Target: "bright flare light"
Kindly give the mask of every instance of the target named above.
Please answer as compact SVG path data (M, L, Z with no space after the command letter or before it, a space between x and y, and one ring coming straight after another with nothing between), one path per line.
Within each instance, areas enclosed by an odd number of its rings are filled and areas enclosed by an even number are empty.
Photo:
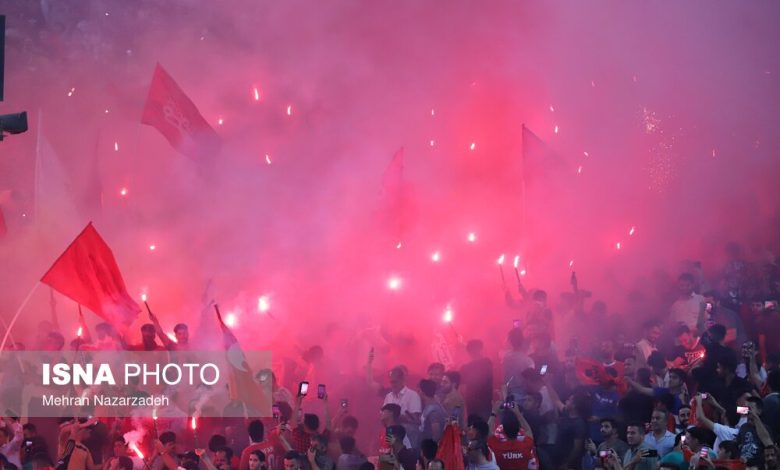
M629 235L632 236L633 236L635 232L635 228L636 227L632 226L629 231Z
M272 163L269 155L267 154L265 154L265 160L268 165L270 165Z
M431 260L434 262L439 262L440 260L440 253L437 251L431 255Z
M431 109L431 116L434 116L435 114L435 110L433 109Z
M83 328L81 327L79 327L77 331L77 337L81 337L83 332Z
M148 297L146 293L142 293L141 296L141 300L144 302L146 302Z
M155 408L153 408L152 417L155 422L158 419L157 414L157 409Z
M616 249L619 250L621 249L621 242L617 242L616 245Z
M501 254L497 261L497 262L499 265L503 265L505 258L505 254Z
M520 257L519 255L516 255L514 259L514 267L515 269L518 268Z
M177 343L178 343L178 340L176 338L175 334L171 332L167 332L166 335L172 342Z
M218 118L218 125L223 125L224 121L222 117Z
M476 146L475 142L472 142L470 145L470 150L473 151L475 150L475 144Z
M156 250L156 246L155 244L151 244L149 247L150 252L151 251L155 251Z
M127 188L123 188L125 187L121 188L119 192L122 197L127 196L128 191Z
M258 88L256 87L253 88L253 94L255 102L260 100L260 93Z
M191 428L192 430L196 430L197 428L197 421L195 417L193 416L191 419Z
M589 153L586 151L584 151L583 154L585 157L589 157Z
M288 105L286 109L286 114L289 116L293 115L292 114L292 106L290 105Z
M473 232L472 232L468 234L468 241L472 243L474 243L476 240L476 234Z
M445 310L443 316L443 322L447 323L451 323L453 320L453 310L448 306Z
M522 276L525 276L527 274L526 269L522 269L520 272L521 277Z
M431 138L430 142L429 142L431 147L433 147L435 145L435 141L432 139Z
M225 318L225 324L229 327L233 327L235 326L237 322L237 318L235 314L233 313L228 313Z
M582 173L583 166L581 164L578 168L577 173L580 174Z
M114 150L118 152L118 142L114 142Z
M569 263L569 266L570 268L573 267L574 261L572 258Z
M133 444L129 444L129 446L138 457L143 460L145 459L144 455L134 442Z
M399 290L401 286L401 279L397 277L392 277L388 279L387 284L388 289L393 290Z
M552 104L551 106L550 104L549 108L551 112L554 112L555 110Z
M402 247L402 242L398 242L397 246L396 244L396 249L401 249Z
M557 134L559 133L559 126L557 125L555 125L554 129L554 133Z
M267 312L270 308L270 301L269 296L265 295L259 297L258 301L258 305L257 307L258 311L262 313Z
M74 87L72 88L71 88L67 95L69 97L71 97L75 91L75 87Z

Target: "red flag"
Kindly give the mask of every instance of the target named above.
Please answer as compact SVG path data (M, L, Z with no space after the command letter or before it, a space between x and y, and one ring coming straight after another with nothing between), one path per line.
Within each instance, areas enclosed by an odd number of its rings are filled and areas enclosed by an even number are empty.
M254 379L253 373L235 336L224 322L218 309L216 309L217 318L223 333L224 346L230 370L229 383L229 399L242 402L248 407L264 416L270 416L271 405L269 396Z
M444 467L448 470L464 470L464 466L463 453L461 441L461 430L458 425L448 424L445 428L436 453L436 458L444 462Z
M122 276L110 248L100 236L90 222L40 280L67 297L84 306L114 325L119 329L124 329L137 318L140 308L127 292Z
M220 138L214 130L202 116L195 105L179 87L169 74L157 63L152 80L142 116L141 123L153 126L164 135L171 145L180 152L188 156L199 159L214 155L219 151L220 143Z

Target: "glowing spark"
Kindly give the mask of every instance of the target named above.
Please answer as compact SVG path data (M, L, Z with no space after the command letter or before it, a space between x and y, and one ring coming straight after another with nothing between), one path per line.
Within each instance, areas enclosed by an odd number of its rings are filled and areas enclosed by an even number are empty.
M592 80L591 83L591 85L594 89L596 86L595 81Z
M27 216L26 213L23 213L22 216L24 218L28 217Z
M581 164L578 168L577 173L580 174L582 173L583 167Z
M115 142L114 145L114 150L118 152L118 142Z
M497 261L497 264L502 265L503 265L505 258L505 254L501 254Z
M81 327L80 326L77 330L77 337L81 337L83 332L83 328Z
M569 266L570 268L573 267L574 261L572 258L569 263Z
M714 147L712 150L712 156L713 158L716 157L716 150Z
M268 165L270 165L272 163L269 155L267 154L265 154L265 160Z
M518 267L520 259L520 256L518 255L516 255L514 259L514 268L516 269Z
M557 134L559 133L559 126L557 125L555 125L554 129L554 133Z
M586 151L584 151L583 154L585 157L589 157L589 153Z
M145 458L144 455L134 442L128 446L135 452L135 453L139 458L143 460Z
M144 302L148 301L147 300L147 295L146 293L142 293L141 296L141 300Z
M554 105L551 105L549 106L550 112L555 112L555 110L553 106Z
M260 93L258 88L256 87L253 88L253 93L255 101L259 101L260 99Z
M104 113L107 114L109 113L109 109L105 109Z
M433 109L431 109L431 116L434 116L435 114L435 110Z
M398 242L397 246L396 244L396 249L401 249L402 247L402 242Z
M127 196L128 192L127 188L124 188L124 187L120 189L119 194L124 197L125 196Z
M175 334L171 332L167 332L166 335L172 342L177 343L178 343L178 340L176 338Z
M636 227L632 226L629 231L629 236L633 236L635 232L635 228Z
M526 269L522 269L520 272L521 277L522 276L525 276L527 274Z
M149 246L149 250L151 251L155 251L156 249L156 245L153 244Z
M705 353L706 352L702 351L699 356L701 357L699 358L703 358L705 357Z
M434 262L439 262L440 260L440 253L437 251L431 255L431 260Z
M400 289L401 285L401 279L397 277L392 277L388 280L387 285L388 289L392 290L396 290Z
M447 323L451 323L453 320L453 310L448 306L445 310L443 316L443 322Z
M109 16L109 12L105 12L105 16Z
M237 318L235 314L233 313L228 313L225 318L225 324L229 327L233 327L235 326L237 322Z
M196 430L197 428L197 422L195 417L193 416L191 419L191 428L192 430Z
M221 118L218 118L218 125L223 125L224 122L223 118L219 117Z
M75 87L71 88L67 95L69 97L70 97L74 94L75 90Z
M152 416L155 421L158 419L157 414L157 409L155 408L153 408Z
M475 142L472 142L470 145L470 150L473 151L475 150L475 144L476 146Z
M468 234L468 238L467 238L470 243L474 243L476 240L476 234L473 232L472 232Z
M290 105L288 105L286 110L286 114L289 116L293 115L292 114L292 106Z
M432 148L435 144L435 142L432 138L430 141L430 145Z
M270 308L270 301L269 296L265 295L259 297L258 302L257 308L259 312L263 313L268 311Z
M621 242L617 242L616 245L616 249L619 250L621 249Z

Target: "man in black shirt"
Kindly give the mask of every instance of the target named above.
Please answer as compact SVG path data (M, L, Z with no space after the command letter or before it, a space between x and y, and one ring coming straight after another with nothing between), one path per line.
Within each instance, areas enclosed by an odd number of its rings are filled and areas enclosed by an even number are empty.
M487 419L491 412L491 401L493 386L493 365L491 360L483 356L483 342L480 340L472 340L467 343L466 349L469 354L471 361L462 366L461 371L461 389L469 414L474 414L478 415L484 419Z

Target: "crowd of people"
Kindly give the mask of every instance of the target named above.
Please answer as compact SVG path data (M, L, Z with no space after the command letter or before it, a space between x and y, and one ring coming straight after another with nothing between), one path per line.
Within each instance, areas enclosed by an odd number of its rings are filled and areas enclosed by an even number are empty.
M506 302L518 318L506 335L506 345L500 354L491 354L477 331L461 343L467 359L451 366L427 360L385 368L376 365L373 347L362 370L342 380L340 401L330 400L324 385L307 394L301 380L318 386L318 375L286 375L283 382L274 369L259 370L256 380L273 382L273 414L265 418L204 418L190 428L193 403L178 404L188 409L159 418L21 419L7 410L0 426L0 457L5 470L50 468L61 470L178 470L356 470L377 469L562 470L686 470L690 468L777 469L780 427L780 314L777 303L780 281L772 264L757 270L743 260L731 260L714 288L701 292L707 280L685 272L678 277L676 298L668 299L668 311L644 322L636 339L603 327L605 305L596 301L587 312L574 274L571 280L578 332L565 337L561 317L548 306L546 292L518 284L519 296L507 291ZM95 337L78 337L70 348L157 351L191 349L187 324L176 324L174 337L166 335L157 318L150 314L151 323L143 325L140 344L128 344L106 324L97 325ZM39 340L38 349L59 350L66 348L64 336L52 330ZM324 349L316 344L305 351L303 361L323 368ZM42 427L57 437L45 439Z

